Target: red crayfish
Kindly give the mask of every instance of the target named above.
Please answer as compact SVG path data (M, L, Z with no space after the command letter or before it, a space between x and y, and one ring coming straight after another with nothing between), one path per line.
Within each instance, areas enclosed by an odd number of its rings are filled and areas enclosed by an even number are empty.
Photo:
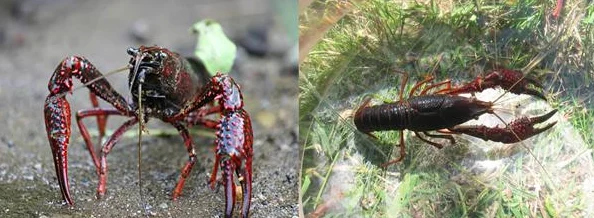
M421 133L429 137L448 139L453 145L456 139L450 134L465 134L487 140L505 143L513 143L521 141L547 130L556 124L556 121L541 128L536 128L532 125L544 122L555 114L558 110L553 110L543 115L529 118L523 117L516 119L503 128L499 127L488 127L480 125L467 126L459 125L472 119L476 119L483 114L495 114L493 107L494 103L479 100L474 97L468 97L458 96L458 94L480 92L486 89L499 86L516 94L528 94L546 100L545 96L537 90L528 86L532 85L538 88L543 87L536 79L529 77L524 77L522 72L504 69L498 69L493 71L484 78L479 76L474 81L458 87L452 87L449 80L429 85L422 90L419 95L415 96L416 89L433 80L432 76L415 84L411 90L408 99L403 98L404 87L408 78L406 72L400 88L399 101L380 105L369 106L370 98L365 99L364 103L356 110L354 117L354 122L358 130L369 135L372 131L400 130L400 157L385 164L385 166L401 161L405 156L405 151L403 130L407 129L413 131L421 140L438 148L443 148L441 144L425 139ZM431 93L426 94L431 90L442 86L446 87ZM443 134L432 134L427 131L437 131Z
M72 77L79 79L90 91L90 97L94 108L81 110L76 113L77 123L95 166L99 181L97 189L97 198L102 197L106 193L107 165L106 157L120 137L135 124L147 122L149 118L157 118L174 126L182 137L189 156L172 194L174 200L180 196L184 183L196 161L194 146L187 126L202 125L216 130L216 138L214 142L216 149L214 167L209 181L212 188L217 182L217 170L221 167L226 204L224 213L226 217L232 216L236 199L236 181L233 174L237 174L243 196L241 211L243 217L248 217L252 192L252 180L253 134L249 115L243 108L243 98L238 84L228 75L218 74L209 79L195 74L187 61L178 54L157 46L139 48L130 48L126 51L132 56L129 62L130 73L128 79L128 84L132 93L132 101L129 102L117 92L112 87L100 72L84 57L73 56L65 58L57 67L49 81L48 87L50 92L44 105L45 124L54 160L58 181L64 201L71 206L73 201L69 191L68 173L68 148L71 131L71 114L70 107L65 95L73 90ZM100 142L105 133L105 122L107 117L112 115L131 117L113 133L103 145L99 157L95 154L90 135L82 121L85 117L97 117ZM114 108L99 108L96 95L110 104ZM220 114L220 120L216 121L205 118L209 114Z

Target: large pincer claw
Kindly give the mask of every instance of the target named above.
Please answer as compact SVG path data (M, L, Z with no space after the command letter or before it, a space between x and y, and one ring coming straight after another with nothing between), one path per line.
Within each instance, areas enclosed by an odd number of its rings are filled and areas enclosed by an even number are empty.
M546 98L542 92L537 89L543 89L543 85L539 81L532 77L528 76L524 76L523 72L505 69L496 69L483 78L480 76L471 82L458 87L452 88L444 93L452 95L467 93L479 92L491 88L500 87L515 94L528 94L537 97L546 101Z
M250 118L245 110L241 109L236 111L229 111L225 112L219 124L217 134L217 139L215 139L216 150L215 165L211 176L210 183L213 188L216 182L217 171L219 165L222 172L222 184L225 190L225 217L232 217L235 205L237 195L242 196L242 200L241 213L242 217L248 217L251 202L252 188L252 162L253 150L252 152L253 136ZM236 194L236 181L233 175L237 175L237 180L241 187L241 194Z
M508 127L488 127L480 125L468 126L458 126L448 129L454 133L470 135L482 139L505 143L515 143L521 141L548 130L557 123L553 122L543 127L539 128L534 127L534 125L544 122L553 116L558 111L555 109L543 115L530 118L526 117L519 118L508 124Z
M494 87L499 86L515 94L526 94L531 95L537 97L546 101L546 98L542 92L537 89L543 89L543 85L539 81L532 77L523 75L523 73L519 71L512 70L506 69L496 69L486 76L483 81L481 85L486 88L490 88ZM532 85L533 87L529 86Z
M69 104L65 98L55 95L51 95L47 97L44 107L44 113L46 129L48 138L52 152L58 181L64 201L69 205L74 205L69 191L68 170L68 161L67 150L71 133L71 114Z

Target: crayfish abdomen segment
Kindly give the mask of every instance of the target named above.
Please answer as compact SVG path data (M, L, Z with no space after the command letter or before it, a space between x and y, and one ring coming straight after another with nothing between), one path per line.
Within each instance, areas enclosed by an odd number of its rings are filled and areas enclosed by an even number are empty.
M492 103L480 101L473 98L468 98L459 96L445 95L425 95L412 97L407 100L400 101L392 103L373 106L359 109L354 119L355 125L359 131L366 132L392 130L402 130L406 129L419 132L437 130L455 126L476 118L481 115L492 111Z

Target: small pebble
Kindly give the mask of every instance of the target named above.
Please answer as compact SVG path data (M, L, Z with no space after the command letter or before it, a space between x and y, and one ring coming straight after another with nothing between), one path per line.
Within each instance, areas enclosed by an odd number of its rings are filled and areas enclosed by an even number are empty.
M163 209L167 209L168 207L169 206L165 203L162 203L158 206Z

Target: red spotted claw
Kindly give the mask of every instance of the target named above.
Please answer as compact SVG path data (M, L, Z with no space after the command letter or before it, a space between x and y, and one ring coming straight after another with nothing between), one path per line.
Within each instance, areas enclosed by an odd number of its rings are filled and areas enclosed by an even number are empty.
M172 193L172 198L177 199L181 194L185 181L188 177L196 161L194 146L188 128L193 125L201 125L216 130L216 160L211 179L211 184L215 183L218 167L222 172L222 183L225 188L225 217L232 217L236 200L236 186L241 187L242 193L241 215L248 218L252 192L252 180L253 134L249 115L243 108L243 99L239 85L229 76L220 73L212 77L202 73L196 73L188 61L167 49L156 46L142 46L138 48L129 48L128 53L131 57L129 62L130 72L128 83L132 96L130 103L116 91L111 86L100 72L85 58L76 56L68 57L61 62L53 73L48 85L49 93L44 106L45 124L49 142L52 152L58 181L64 201L69 205L75 204L70 193L68 175L68 149L71 132L71 109L66 97L73 89L73 77L79 80L89 89L93 108L80 110L76 114L77 124L95 166L99 181L97 188L97 197L100 198L106 194L107 174L107 156L125 132L138 123L141 115L147 123L150 118L156 118L172 125L178 130L184 142L189 158L182 170L179 180ZM97 155L90 135L82 120L88 117L96 117L98 124L101 153ZM106 122L109 116L114 115L129 117L103 144ZM99 107L97 96L113 106L105 108ZM211 114L220 114L220 119L212 120L204 117Z

